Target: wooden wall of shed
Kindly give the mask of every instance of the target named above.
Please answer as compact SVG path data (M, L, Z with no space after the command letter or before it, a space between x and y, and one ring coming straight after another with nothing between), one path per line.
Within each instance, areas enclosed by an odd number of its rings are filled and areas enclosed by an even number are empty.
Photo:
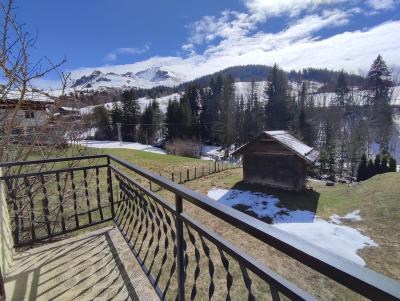
M270 154L262 153L260 148L259 152L246 152L243 157L243 164L244 182L249 183L258 184L290 190L294 190L298 191L303 190L306 176L306 166L303 160L288 151L280 154ZM264 153L265 148L261 149Z

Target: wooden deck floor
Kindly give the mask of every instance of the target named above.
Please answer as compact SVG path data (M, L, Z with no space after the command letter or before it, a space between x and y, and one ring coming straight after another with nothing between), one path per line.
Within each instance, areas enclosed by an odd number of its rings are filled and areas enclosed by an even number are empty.
M36 300L159 300L143 271L130 251L120 232L111 226L84 235L49 244L20 253L16 255L11 272L6 275L5 284L7 299L11 301Z

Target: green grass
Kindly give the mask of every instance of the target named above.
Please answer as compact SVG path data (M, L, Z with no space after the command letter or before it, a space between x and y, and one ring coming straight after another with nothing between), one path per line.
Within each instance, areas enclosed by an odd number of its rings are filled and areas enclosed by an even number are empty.
M131 162L139 165L155 172L160 172L164 174L171 174L172 172L176 172L183 171L188 168L200 167L201 166L208 167L209 163L208 161L192 158L172 155L164 154L160 154L136 150L126 149L101 149L101 153L106 154L111 154Z

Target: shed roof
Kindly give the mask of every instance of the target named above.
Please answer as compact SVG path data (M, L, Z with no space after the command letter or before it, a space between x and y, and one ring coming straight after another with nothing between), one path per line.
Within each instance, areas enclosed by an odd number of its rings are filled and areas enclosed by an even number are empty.
M275 131L264 131L257 137L253 140L247 143L239 148L231 154L239 154L245 152L249 145L261 138L261 137L266 136L271 138L276 141L283 146L294 152L297 155L309 163L313 162L318 158L319 152L313 148L305 144L285 131L283 130L279 130Z

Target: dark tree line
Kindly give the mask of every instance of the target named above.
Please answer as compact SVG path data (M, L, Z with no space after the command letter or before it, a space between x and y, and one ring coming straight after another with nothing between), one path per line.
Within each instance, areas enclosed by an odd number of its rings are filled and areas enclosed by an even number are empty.
M395 159L387 153L377 154L374 160L370 159L368 161L366 154L362 155L358 168L357 175L357 179L360 181L366 180L378 174L382 174L388 172L397 172L397 163Z
M230 75L222 72L213 77L205 77L206 84L199 85L194 82L187 84L181 96L169 100L164 117L154 99L141 113L137 100L137 96L134 91L127 91L122 95L120 104L115 104L107 123L107 112L96 112L99 116L99 136L108 139L117 139L116 124L120 122L124 140L151 144L160 139L186 141L190 144L197 143L221 145L228 156L232 146L237 147L253 139L264 130L287 130L308 145L315 147L320 151L320 158L316 165L315 173L332 180L346 176L356 176L362 155L367 152L370 144L375 141L379 143L382 152L388 154L388 145L392 116L390 103L392 87L391 74L382 57L378 56L373 63L367 76L361 81L358 76L350 75L343 71L335 72L335 84L330 83L335 95L326 106L316 105L315 100L315 88L311 88L309 79L319 75L330 79L328 70L311 68L296 72L286 73L276 65L266 71L266 83L263 88L253 79L245 96L235 94L235 79ZM293 82L289 82L289 77L296 78L297 88L293 89ZM362 82L362 87L351 84L356 80ZM391 157L381 156L389 162Z

